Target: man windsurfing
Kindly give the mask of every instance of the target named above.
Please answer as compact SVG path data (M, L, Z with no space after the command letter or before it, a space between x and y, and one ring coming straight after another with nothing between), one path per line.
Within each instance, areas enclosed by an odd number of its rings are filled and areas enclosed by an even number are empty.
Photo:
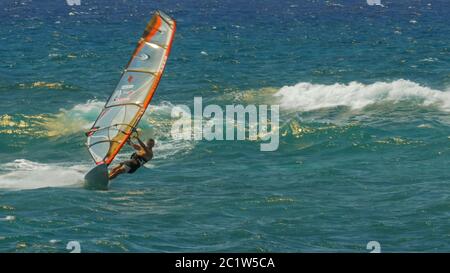
M128 173L132 174L139 168L146 163L152 159L153 155L152 147L153 149L155 142L153 139L150 139L145 143L139 138L136 130L133 131L136 133L133 137L138 141L138 144L133 143L129 138L128 144L132 146L135 150L135 151L128 160L124 161L120 163L116 166L112 168L109 177L110 180L115 178L119 175L123 173Z
M86 133L87 137L86 144L96 166L87 173L84 178L84 186L88 189L108 190L109 179L113 179L123 173L133 173L146 162L152 158L152 148L155 141L149 140L146 144L139 140L139 144L131 144L136 150L135 154L129 159L112 168L108 176L108 168L122 148L125 140L129 138L129 128L137 126L149 105L155 93L163 73L170 51L176 29L176 22L169 16L163 12L157 11L150 20L138 42L134 51L123 72L119 82L95 121L90 130Z

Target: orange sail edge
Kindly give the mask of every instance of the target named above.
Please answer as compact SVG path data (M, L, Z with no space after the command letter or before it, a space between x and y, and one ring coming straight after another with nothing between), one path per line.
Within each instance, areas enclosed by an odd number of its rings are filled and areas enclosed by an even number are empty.
M97 165L105 164L109 165L114 159L123 147L130 137L134 129L139 123L150 103L153 98L162 76L171 49L176 28L176 22L171 18L164 14L165 18L161 18L161 14L158 10L148 24L138 44L133 53L131 58L122 74L121 81L134 60L145 46L146 41L151 43L155 35L163 33L163 30L158 29L164 22L166 26L165 32L170 32L170 35L164 48L164 53L159 61L158 69L153 74L153 81L148 89L147 88L145 99L141 103L134 105L137 109L132 119L127 122L127 126L120 125L122 129L116 129L119 131L115 137L109 139L109 148L103 158L99 157L91 148L93 146L102 142L108 142L106 141L99 141L87 146L92 157ZM95 127L97 122L111 106L107 106L111 103L111 99L114 98L114 92L106 103L104 108L94 124L93 128ZM92 131L88 137L95 137L96 131ZM126 112L126 104L122 105L118 104L112 106L124 106Z

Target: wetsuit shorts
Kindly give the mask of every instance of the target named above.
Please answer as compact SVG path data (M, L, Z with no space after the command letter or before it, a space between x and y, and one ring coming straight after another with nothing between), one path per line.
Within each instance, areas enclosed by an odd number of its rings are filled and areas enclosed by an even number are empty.
M124 161L124 166L127 173L134 173L141 165L137 160L133 159L129 159L129 160Z

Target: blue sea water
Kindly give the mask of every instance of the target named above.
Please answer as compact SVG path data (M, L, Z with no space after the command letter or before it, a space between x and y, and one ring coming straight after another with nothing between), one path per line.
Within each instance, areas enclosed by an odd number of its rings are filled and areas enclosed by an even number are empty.
M366 252L368 241L379 241L382 252L450 252L450 148L450 2L446 0L381 1L384 6L369 6L365 0L294 1L280 0L235 0L221 1L207 0L131 1L81 0L81 6L68 6L65 0L1 0L0 9L0 252L65 252L68 241L79 241L82 252ZM89 191L82 188L83 175L94 165L85 147L85 131L91 126L114 87L152 13L158 9L165 11L177 21L177 32L165 72L153 101L141 123L144 134L156 138L155 157L147 167L113 182L108 192ZM178 104L192 105L194 96L203 96L204 103L227 104L280 104L280 146L275 152L260 152L258 141L182 141L171 138L171 108ZM119 159L129 156L131 150L125 148Z

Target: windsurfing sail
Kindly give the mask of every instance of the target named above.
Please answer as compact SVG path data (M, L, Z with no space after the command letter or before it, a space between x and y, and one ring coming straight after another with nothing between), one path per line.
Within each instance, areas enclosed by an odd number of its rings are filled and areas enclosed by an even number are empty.
M150 102L156 90L163 72L171 47L176 27L176 22L163 12L157 11L153 16L147 26L131 58L122 74L120 81L99 115L91 129L86 133L88 150L97 165L104 164L109 165L131 135L132 131L138 124Z

